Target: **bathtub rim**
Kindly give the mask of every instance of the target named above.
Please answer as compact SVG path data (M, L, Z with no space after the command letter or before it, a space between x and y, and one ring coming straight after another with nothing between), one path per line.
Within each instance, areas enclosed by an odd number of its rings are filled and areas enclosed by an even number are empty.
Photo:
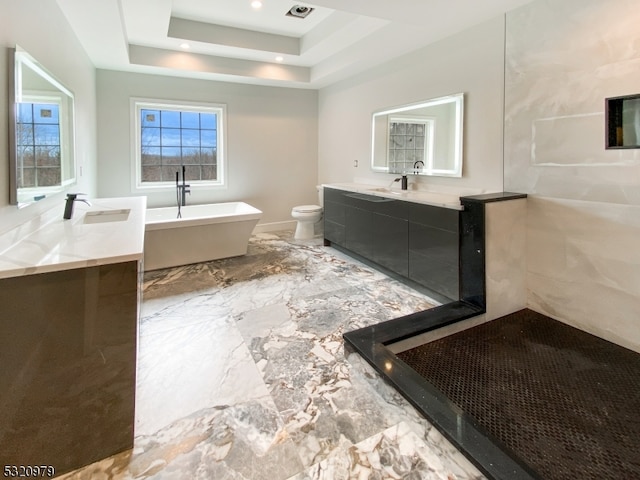
M242 211L215 215L210 214L205 214L192 217L154 219L147 213L145 223L145 231L149 231L170 229L221 223L226 223L259 220L262 216L263 212L255 207L245 202L237 201L239 202L222 202L206 204L192 205L188 205L182 208L183 212L199 207L213 207L219 205L242 205ZM176 216L179 207L157 207L147 208L147 212L155 211L167 211L172 210Z

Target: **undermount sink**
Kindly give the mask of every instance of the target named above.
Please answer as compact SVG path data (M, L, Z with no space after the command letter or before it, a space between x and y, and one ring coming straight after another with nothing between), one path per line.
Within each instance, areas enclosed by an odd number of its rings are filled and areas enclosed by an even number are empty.
M365 190L371 194L389 197L400 197L404 200L408 200L427 204L449 206L447 205L460 206L459 196L451 194L420 190L393 190L387 187L373 187Z
M103 223L112 222L125 221L129 218L130 209L109 209L111 210L91 211L87 212L84 217L83 223L88 224Z
M380 188L375 188L369 189L369 191L374 192L385 193L389 193L393 194L402 195L407 193L407 191L397 191L384 187L378 187Z

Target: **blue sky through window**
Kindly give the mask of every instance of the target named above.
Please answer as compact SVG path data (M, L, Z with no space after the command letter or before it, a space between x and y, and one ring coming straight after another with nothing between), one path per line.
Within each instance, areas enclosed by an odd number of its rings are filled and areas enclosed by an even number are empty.
M210 173L217 163L218 125L218 114L198 111L167 110L148 108L141 108L140 113L141 162L143 170L143 182L171 181L175 179L175 170L184 164L187 168L187 179L192 180L214 180Z
M19 187L51 186L60 185L61 181L61 152L60 105L53 103L34 103L22 102L17 105L16 137L17 141L18 169L18 179Z

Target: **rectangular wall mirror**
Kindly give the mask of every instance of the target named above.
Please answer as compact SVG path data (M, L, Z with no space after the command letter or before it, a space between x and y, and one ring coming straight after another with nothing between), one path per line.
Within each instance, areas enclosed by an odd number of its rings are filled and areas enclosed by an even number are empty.
M63 85L35 59L17 45L10 53L13 70L10 74L9 96L10 192L10 203L22 207L30 204L62 191L76 182L76 174L74 152L74 97L70 90Z
M412 174L457 177L462 177L462 151L464 96L462 93L416 103L394 107L372 113L372 150L371 167L375 171L398 174Z

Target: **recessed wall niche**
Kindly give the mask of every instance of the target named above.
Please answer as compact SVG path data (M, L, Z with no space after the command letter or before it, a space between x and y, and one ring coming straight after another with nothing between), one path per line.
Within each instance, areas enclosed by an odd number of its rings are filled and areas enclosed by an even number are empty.
M605 115L607 128L606 145L606 149L636 148L640 148L640 94L615 97L605 99Z

